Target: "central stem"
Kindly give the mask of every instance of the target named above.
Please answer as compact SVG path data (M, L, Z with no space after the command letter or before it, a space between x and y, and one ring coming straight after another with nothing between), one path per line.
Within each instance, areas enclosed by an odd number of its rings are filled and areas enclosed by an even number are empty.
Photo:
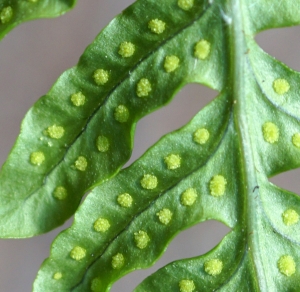
M232 81L231 86L233 94L234 105L234 117L235 127L238 134L243 180L243 192L245 199L245 210L247 213L245 218L247 227L247 240L250 259L255 270L258 288L261 291L268 291L262 260L260 249L260 240L258 232L260 221L260 204L257 198L257 192L253 192L254 188L258 185L250 136L249 135L249 130L247 110L247 81L250 77L247 73L247 46L245 36L242 11L242 0L230 0L230 7L232 22L229 26L231 53L231 71L230 77Z

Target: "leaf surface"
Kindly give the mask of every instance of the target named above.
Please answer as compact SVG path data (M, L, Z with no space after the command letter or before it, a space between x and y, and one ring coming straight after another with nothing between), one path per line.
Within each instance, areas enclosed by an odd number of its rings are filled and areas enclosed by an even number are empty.
M170 2L163 3L138 1L134 6L130 7L110 23L86 50L75 67L63 73L48 93L44 96L30 109L22 123L21 132L14 147L0 173L0 193L1 201L0 214L1 222L0 231L1 237L27 237L46 232L60 225L74 213L85 192L115 174L130 157L133 141L133 134L137 120L169 101L178 89L178 85L193 77L182 74L175 75L167 73L164 69L165 50L174 44L170 42L177 36L184 41L184 35L179 33L193 23L190 14L177 9L171 17L168 12ZM183 63L177 71L181 72L206 70L205 76L201 80L206 83L217 67L208 69L195 62L192 58L188 63ZM149 22L154 19L148 15L147 19L141 12L146 10L167 23L163 32L158 34L149 28ZM200 3L194 16L198 19L202 15L206 5ZM156 73L152 69L155 65L159 67L162 78L158 79ZM219 85L221 81L219 78L214 82Z
M219 91L218 97L203 109L184 127L165 136L132 165L94 189L76 212L73 225L57 237L52 246L50 257L43 263L34 285L34 291L108 291L116 280L134 270L149 267L161 256L170 241L178 232L200 222L213 219L225 223L231 230L216 247L206 254L193 258L176 261L159 270L140 284L136 291L292 291L298 291L300 271L299 226L300 203L297 195L277 187L268 181L271 176L300 166L300 124L298 88L300 74L290 69L261 50L254 40L255 34L265 29L300 24L299 1L276 2L239 0L199 1L164 1L156 5L156 1L138 1L123 13L128 22L136 20L136 27L143 29L151 18L165 21L168 28L176 31L140 62L131 76L149 78L156 88L144 107L159 107L156 98L171 95L187 83L199 82ZM168 56L176 56L180 61L180 66L168 73L165 64ZM140 101L133 95L125 97L132 102ZM189 9L181 3L194 3Z
M41 18L45 18L56 17L63 14L72 8L76 4L76 0L21 0L15 1L0 0L0 40L11 30L18 25L26 21Z

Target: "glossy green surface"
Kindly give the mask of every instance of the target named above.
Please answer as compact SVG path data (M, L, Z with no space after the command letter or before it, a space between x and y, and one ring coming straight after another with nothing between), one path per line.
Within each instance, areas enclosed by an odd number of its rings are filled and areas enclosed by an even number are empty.
M9 235L26 236L45 231L59 224L74 212L84 192L98 184L87 197L76 213L73 225L57 237L52 246L50 256L43 264L34 283L34 291L108 291L115 281L131 271L151 266L164 251L172 238L180 231L203 221L213 219L222 222L232 229L217 246L205 255L173 262L156 272L137 287L135 291L283 291L300 291L300 266L299 231L300 198L295 194L281 189L270 183L268 178L278 173L300 166L300 117L298 89L300 75L262 51L255 42L254 37L257 32L270 28L300 24L299 1L272 2L263 0L217 0L213 1L141 0L131 6L107 26L82 56L78 65L62 75L51 91L34 106L23 123L23 131L0 177L1 181L21 180L23 172L35 178L24 181L21 187L13 181L5 184L6 190L12 190L3 195L6 210L3 216L12 228ZM130 155L135 124L138 119L168 102L181 87L190 82L201 83L219 91L218 97L204 108L184 127L165 136L132 165L116 174ZM63 136L55 140L43 135L44 131L52 132L58 125L65 129ZM156 18L166 24L163 32L157 33L149 28L149 22ZM166 56L176 56L176 66L170 65L174 70L165 69ZM125 42L130 43L130 54L119 54L120 45ZM80 91L86 98L85 102L74 103L71 97ZM28 159L34 150L34 166ZM54 190L59 194L60 201L51 194ZM24 168L19 163L25 161Z
M0 197L2 201L0 212L0 218L3 223L0 227L0 236L5 237L28 237L48 231L61 224L74 213L84 193L88 190L115 174L129 158L132 150L133 136L136 122L145 115L169 102L179 87L188 81L193 81L195 73L206 72L201 80L205 83L213 82L210 77L215 79L215 86L220 87L221 80L214 77L220 68L208 68L208 62L200 62L196 65L194 58L182 63L176 71L169 73L165 72L163 65L167 50L172 50L182 59L192 49L193 45L184 52L173 46L179 41L186 42L185 35L186 26L196 30L191 21L191 13L187 13L177 8L177 4L173 2L174 12L171 16L167 11L170 4L166 2L162 5L155 2L139 1L110 23L86 50L80 59L78 65L62 74L47 95L43 96L29 111L22 123L21 133L0 174ZM153 33L147 26L152 17L147 18L140 12L144 10L155 11L156 17L164 19L168 26L162 34ZM127 40L135 45L135 53L130 57L123 58L119 53L120 44ZM99 135L106 137L110 145L109 150L105 152L99 151L97 143ZM54 195L56 187L64 187L68 194L64 200L57 200ZM59 139L50 137L49 132L55 126L64 128L64 133ZM199 3L193 16L200 19L206 5ZM217 64L222 52L215 52L211 56ZM137 85L145 78L150 84L144 88ZM32 159L37 154L44 158L40 163ZM160 68L158 72L150 69L154 66ZM145 95L138 97L138 88ZM192 72L188 76L185 72Z

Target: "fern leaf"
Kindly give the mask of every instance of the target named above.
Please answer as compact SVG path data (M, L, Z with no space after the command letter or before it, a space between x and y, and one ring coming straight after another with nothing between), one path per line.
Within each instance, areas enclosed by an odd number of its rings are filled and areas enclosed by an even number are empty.
M14 1L0 0L0 40L11 30L18 25L26 21L41 18L45 18L56 17L63 14L73 7L76 3L76 0L24 0Z
M60 225L74 213L84 193L116 173L129 158L132 148L135 125L139 119L169 101L178 89L178 85L190 78L184 74L174 75L164 69L164 50L173 45L175 38L184 42L182 31L194 21L190 15L180 10L171 16L167 12L170 2L161 3L139 1L110 23L86 50L77 65L64 73L53 86L47 95L43 96L29 111L22 123L20 135L0 174L1 221L0 232L1 237L27 237L46 232ZM210 68L196 63L192 59L187 63L183 64L178 68L178 72L206 72L203 81L209 84L212 72L217 72L218 67ZM150 69L155 64L162 69L163 79L157 79L156 73ZM194 17L200 18L207 5L200 3ZM138 11L146 10L157 16L147 18ZM165 80L169 83L166 89ZM221 82L218 77L217 86Z
M130 20L131 15L143 15L139 27L146 26L149 15L163 21L172 28L185 20L185 25L175 34L167 39L137 68L139 77L156 76L154 89L159 88L152 97L168 95L189 82L202 83L220 91L219 96L201 111L183 128L164 137L131 166L95 188L76 212L73 225L57 237L52 246L50 256L41 267L34 285L34 291L108 291L115 281L131 271L151 266L163 253L171 239L180 231L203 221L213 219L222 222L232 229L217 246L207 253L198 257L173 262L156 272L137 287L135 291L179 291L183 292L202 291L296 291L300 289L299 278L300 272L299 225L300 199L297 195L277 187L268 181L272 175L300 166L300 124L298 88L300 74L290 69L261 50L254 40L255 34L263 29L300 24L299 1L274 2L237 0L233 1L180 1L170 0L159 4L154 11L148 10L155 1L138 1L123 14ZM168 70L170 64L176 67L172 72ZM169 23L174 19L178 20L175 25Z

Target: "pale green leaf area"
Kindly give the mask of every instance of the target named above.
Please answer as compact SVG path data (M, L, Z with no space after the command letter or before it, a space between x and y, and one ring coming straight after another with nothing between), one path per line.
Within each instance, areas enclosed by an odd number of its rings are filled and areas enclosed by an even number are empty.
M31 136L31 140L37 139L47 127L56 124L65 128L64 136L49 150L47 145L31 142L35 150L45 153L45 159L38 168L32 166L32 175L40 174L39 185L32 185L32 180L26 187L30 195L27 200L16 198L16 205L25 204L14 213L21 214L34 206L38 218L43 218L41 210L47 211L48 218L63 211L69 214L74 211L83 191L102 181L87 197L76 213L73 225L57 237L52 245L50 257L43 263L34 285L34 291L108 291L114 282L129 272L153 265L177 233L193 225L208 220L218 220L232 229L214 249L198 257L175 261L157 271L141 283L134 291L300 291L300 237L299 230L300 198L295 194L281 189L268 181L271 176L300 166L300 118L298 89L300 75L261 50L253 39L256 34L265 29L300 24L299 1L197 0L168 0L164 1L144 0L135 3L109 24L83 55L78 65L63 75L50 92L31 111L23 124L24 133L37 117L43 118ZM186 126L163 137L137 161L108 180L129 156L135 124L138 119L167 102L183 85L193 82L202 83L220 92L217 98L200 111ZM29 138L22 133L10 161L22 157L27 161L33 148L27 149L19 141ZM58 203L51 196L51 190L62 184L71 195ZM69 96L80 91L88 98L83 107L72 107ZM44 107L55 108L57 116L45 116ZM67 128L67 121L76 114L78 119ZM98 68L96 81L98 85L93 84L93 74ZM29 163L20 173L31 168ZM38 162L44 159L37 152ZM78 132L77 127L85 129Z
M0 0L0 40L12 29L23 22L35 19L42 18L47 18L56 17L63 14L72 8L76 4L76 0Z

